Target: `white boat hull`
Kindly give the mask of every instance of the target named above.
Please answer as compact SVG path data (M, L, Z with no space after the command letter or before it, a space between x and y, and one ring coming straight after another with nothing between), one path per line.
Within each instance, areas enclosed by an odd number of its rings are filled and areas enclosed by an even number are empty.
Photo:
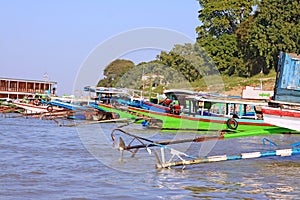
M46 113L50 111L47 110L48 106L39 105L39 106L31 104L26 103L14 102L14 103L17 107L25 109L27 113ZM53 111L60 111L64 109L58 108L53 108Z
M264 122L278 126L294 130L300 131L300 111L294 110L285 109L277 108L266 107L262 107L263 116L264 118Z

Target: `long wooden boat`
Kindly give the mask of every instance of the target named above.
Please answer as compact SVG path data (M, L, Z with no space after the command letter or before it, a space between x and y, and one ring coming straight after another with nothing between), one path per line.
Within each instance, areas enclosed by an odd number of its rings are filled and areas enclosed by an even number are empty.
M139 106L133 106L129 104L120 106L115 104L115 105L103 103L97 103L97 106L102 109L107 111L119 113L121 118L129 118L133 119L137 117L143 117L150 122L155 120L154 127L159 128L165 130L176 130L211 131L231 131L239 134L230 135L230 137L248 136L262 134L285 133L289 133L296 132L286 128L280 127L267 123L259 117L255 116L248 116L245 114L248 105L259 106L267 105L267 102L255 102L251 101L213 98L199 98L188 94L189 96L185 98L186 104L191 105L185 108L184 112L179 113L168 107L148 102L141 102ZM225 104L225 115L214 115L206 110L206 104L217 104L220 103ZM232 118L230 107L236 108L239 103L239 109L231 111L239 112L240 114L239 118ZM161 122L157 124L157 120Z
M121 113L124 115L121 117L131 117L135 118L138 116L151 121L156 121L157 120L161 121L161 125L157 127L163 130L174 131L180 130L191 131L195 131L207 133L207 132L211 131L215 132L216 131L227 133L225 138L230 138L246 136L253 136L263 134L293 133L297 132L286 128L280 127L267 123L263 120L255 119L242 119L227 117L206 116L198 115L193 116L183 115L179 115L161 112L158 112L130 106L126 107L127 111L121 110L115 107L105 104L98 103L98 106L109 111L114 112ZM234 121L238 122L236 128L234 122Z
M294 133L296 132L289 129L280 127L267 123L263 120L247 119L234 119L238 124L235 130L228 126L228 122L230 122L233 118L226 117L204 116L199 115L197 116L193 116L177 115L146 110L138 108L130 107L129 110L140 114L152 118L158 119L162 121L162 130L187 130L210 131L228 131L232 133L240 133L238 134L230 134L229 138L230 137L252 136L262 134L290 133Z
M249 105L253 106L267 106L266 102L259 102L233 99L221 99L221 96L213 96L215 97L210 99L211 95L205 94L205 97L201 96L197 96L195 92L179 90L166 91L167 96L176 100L180 99L182 109L179 105L173 107L164 105L155 104L150 102L144 101L134 104L129 100L120 99L117 97L118 91L104 90L102 89L97 92L97 97L98 103L95 103L96 107L105 111L110 112L118 113L120 118L135 119L138 117L142 117L150 122L155 121L154 126L149 126L152 127L159 128L165 130L174 130L213 131L228 131L240 134L229 135L232 137L248 136L262 134L285 133L291 133L296 131L276 126L265 122L262 117L255 114L250 116L246 115ZM223 108L223 114L214 114L208 109L212 109L211 105L217 105L219 104L226 105ZM237 113L240 115L236 118L233 118L233 113ZM178 113L175 108L179 108L182 110Z
M131 105L135 103L132 99L132 96L128 94L128 92L124 90L120 89L112 88L97 88L85 87L84 90L90 92L95 93L95 97L90 97L90 98L95 101L93 103L89 103L89 105L95 108L102 110L106 112L112 112L118 114L120 119L136 119L140 116L138 116L134 113L130 113L128 110L128 105Z

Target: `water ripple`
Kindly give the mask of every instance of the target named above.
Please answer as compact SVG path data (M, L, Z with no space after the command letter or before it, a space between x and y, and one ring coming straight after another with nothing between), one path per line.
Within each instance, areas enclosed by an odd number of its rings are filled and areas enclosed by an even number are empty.
M65 200L108 199L190 199L198 198L215 199L296 199L300 196L299 173L300 165L299 156L280 158L272 158L203 164L192 166L187 166L185 170L177 169L171 169L158 170L154 169L155 160L153 156L142 150L133 158L126 154L124 163L119 161L120 154L112 146L111 142L108 138L111 131L117 125L111 124L86 126L81 129L70 127L59 127L51 121L35 119L15 118L0 118L0 195L0 199L61 199ZM209 154L215 155L224 154L224 150L229 154L254 150L263 150L271 148L261 144L262 137L253 137L248 139L235 139L219 142ZM170 133L145 130L137 126L132 126L129 130L155 139L160 138L168 139L174 137L174 133ZM284 145L299 141L299 135L278 135L269 137L273 140ZM190 146L188 153L197 155L200 144ZM94 154L92 155L83 142L88 142ZM101 127L102 136L98 133ZM79 137L84 134L85 138Z

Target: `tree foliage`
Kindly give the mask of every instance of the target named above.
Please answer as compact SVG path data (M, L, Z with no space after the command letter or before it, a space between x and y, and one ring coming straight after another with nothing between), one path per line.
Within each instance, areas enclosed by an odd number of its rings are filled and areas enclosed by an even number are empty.
M171 68L172 68L180 73L190 82L192 82L201 77L200 73L191 62L184 57L184 53L186 52L190 52L192 51L188 48L191 48L191 46L184 46L176 45L172 51L168 52L161 52L161 54L157 56L157 57L162 64Z
M257 58L261 58L265 61L265 65L262 66L262 70L267 71L276 66L278 60L278 56L280 51L296 53L300 53L300 0L261 0L258 5L258 8L253 17L252 23L250 24L248 34L245 42L253 55Z
M190 43L183 45L175 45L173 49L169 52L161 52L161 54L157 56L157 59L163 64L170 67L175 70L182 74L188 82L193 82L200 79L204 76L211 75L209 74L215 73L216 69L214 63L210 58L205 51L200 45L196 44L191 44Z
M299 35L300 33L299 18L300 0L249 0L245 1L241 0L217 0L213 1L207 0L198 0L201 8L199 12L199 18L201 25L196 28L198 35L197 42L203 46L215 62L221 73L229 75L236 74L240 76L251 76L261 72L267 73L276 65L280 51L299 53L300 49Z
M159 60L155 60L147 63L144 62L139 64L134 68L128 71L118 80L117 87L124 87L134 89L139 89L139 90L153 87L162 86L170 86L174 88L186 87L186 84L189 83L181 73L174 69L168 66L163 64Z
M252 7L255 3L255 0L213 0L215 1L207 0L198 0L201 8L199 12L199 19L203 24L196 28L200 38L204 37L208 35L215 37L213 38L217 38L225 34L234 34L238 27L240 23L247 19L252 11Z
M117 59L112 62L105 68L104 72L104 76L106 76L104 79L100 80L97 86L110 87L114 87L115 85L118 81L126 72L135 67L135 65L132 61L128 60L121 59Z
M239 50L237 41L235 33L239 28L241 23L248 19L252 11L252 7L255 1L253 0L243 1L245 0L218 0L214 1L204 0L199 0L199 3L202 9L199 12L199 19L202 24L196 28L198 35L197 42L202 45L215 62L219 70L223 74L231 75L236 74L242 76L246 76L247 72L245 65L244 65L241 52Z

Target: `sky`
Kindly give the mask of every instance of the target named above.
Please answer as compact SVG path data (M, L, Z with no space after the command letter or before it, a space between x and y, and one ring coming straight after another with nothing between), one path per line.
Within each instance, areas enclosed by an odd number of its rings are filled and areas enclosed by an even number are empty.
M137 0L119 1L113 0L109 1L99 0L45 0L41 1L37 0L0 0L0 77L5 78L15 78L35 80L43 80L44 74L47 73L50 80L58 82L57 87L57 95L70 94L74 93L74 84L81 70L82 66L86 64L95 49L100 48L105 52L120 48L117 44L104 46L104 44L111 44L114 39L127 33L147 28L154 28L177 32L184 35L188 38L195 40L196 36L195 28L201 23L198 19L198 10L201 8L196 0L157 0L145 1ZM105 59L97 64L102 66L98 69L92 69L90 73L95 74L99 77L103 76L104 65L108 65L114 58L131 59L136 65L140 62L153 60L163 47L158 44L153 46L158 48L147 48L141 44L137 44L136 50L126 51L110 59ZM135 43L134 37L130 37L130 42ZM150 39L153 33L148 31ZM139 45L144 48L139 50ZM90 79L87 74L86 79Z

